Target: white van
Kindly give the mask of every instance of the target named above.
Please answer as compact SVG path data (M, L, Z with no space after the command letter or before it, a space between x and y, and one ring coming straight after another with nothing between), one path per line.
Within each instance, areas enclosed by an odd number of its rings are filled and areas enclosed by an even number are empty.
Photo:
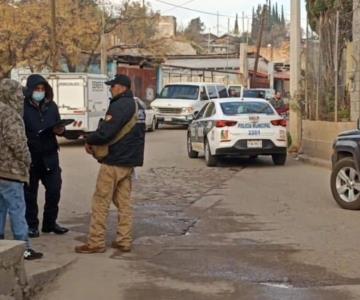
M69 139L77 139L85 134L96 130L100 119L104 117L109 104L109 99L110 95L109 88L104 84L107 79L106 75L96 74L74 73L50 73L48 74L40 74L46 79L52 87L54 92L54 100L58 105L60 114L62 119L75 119L74 123L66 127L66 133L65 137ZM32 74L19 74L20 81L25 87L27 78Z
M200 111L203 106L211 99L222 98L228 98L228 90L225 84L217 83L203 83L174 83L165 85L160 94L152 103L151 105L155 112L158 124L162 123L180 125L187 125L191 123L195 114Z

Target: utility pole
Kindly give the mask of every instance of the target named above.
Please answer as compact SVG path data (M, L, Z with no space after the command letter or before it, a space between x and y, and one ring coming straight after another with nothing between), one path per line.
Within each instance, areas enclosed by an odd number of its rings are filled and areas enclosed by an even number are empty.
M301 46L301 19L300 0L291 0L291 20L290 43L290 91L291 99L294 105L290 105L290 131L293 143L292 148L296 151L300 150L301 140L301 113L299 109L298 96L300 80L300 72L301 64L300 66Z
M247 26L246 39L246 43L249 44L249 33L250 31L249 18L247 20Z
M351 105L350 109L351 113L351 121L357 121L360 116L360 71L358 62L357 62L360 51L360 33L359 29L360 23L360 0L353 0L353 30L352 28L353 34L353 53L355 54L355 58L353 58L354 64L353 76L351 92Z
M262 37L264 29L266 12L267 11L267 7L265 4L263 7L261 18L260 30L257 42L257 47L254 66L254 72L251 81L251 87L254 87L255 81L256 80L258 67L260 52L262 41Z
M106 47L105 30L105 8L103 5L101 12L101 25L102 29L101 36L101 73L107 75L107 51Z
M227 56L226 63L226 68L228 72L229 64L229 53L230 39L229 41L230 37L230 18L228 18L228 33L227 40L226 55L227 53L226 58ZM229 84L229 74L227 74L227 84Z
M52 72L56 72L57 70L58 64L57 57L56 38L56 7L55 0L50 0L51 14L51 50L52 68Z
M338 9L336 16L336 36L335 34L336 39L335 43L334 60L335 83L335 90L334 117L334 121L338 123L338 106L339 90L338 86L339 80L339 53L338 55L339 49L339 24L340 14Z
M219 37L220 34L219 29L219 12L217 12L217 36Z
M245 30L245 14L243 10L242 15L242 35L244 38Z

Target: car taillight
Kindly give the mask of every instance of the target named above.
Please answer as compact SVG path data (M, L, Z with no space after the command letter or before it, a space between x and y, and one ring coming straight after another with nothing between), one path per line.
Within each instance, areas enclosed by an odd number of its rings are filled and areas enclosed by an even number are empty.
M279 120L275 120L271 121L271 124L274 126L281 126L286 127L287 125L287 121L283 119L277 119Z
M217 121L216 122L216 126L217 128L230 127L235 126L237 123L237 121L221 120Z

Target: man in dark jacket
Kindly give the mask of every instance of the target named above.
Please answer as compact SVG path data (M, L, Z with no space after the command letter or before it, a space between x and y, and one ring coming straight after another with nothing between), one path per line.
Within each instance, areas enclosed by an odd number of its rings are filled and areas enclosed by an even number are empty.
M101 165L97 181L96 189L92 203L92 212L88 239L86 244L76 247L75 251L79 253L101 253L106 251L105 243L106 221L111 201L118 208L118 216L117 239L113 242L112 247L124 252L131 252L132 240L132 222L133 224L131 195L132 183L132 177L135 167L143 165L144 153L145 123L140 121L132 128L130 132L117 142L109 147L109 154L104 160L100 161ZM112 99L104 121L100 125L97 131L88 137L86 143L86 150L89 154L93 154L92 146L105 145L109 144L134 116L137 110L137 105L131 91L131 81L126 75L117 75L114 79L106 83L111 86Z
M42 227L42 232L46 233L65 234L69 230L58 225L56 222L58 215L61 187L62 183L58 152L59 148L56 136L64 134L64 127L56 127L51 130L47 130L42 133L39 131L50 128L60 121L60 117L57 105L53 100L53 90L46 80L41 75L30 75L27 81L25 96L24 111L24 119L29 149L31 154L32 162L30 170L30 183L25 186L26 212L26 217L29 228L29 236L34 238L39 236L38 225L39 227L37 198L39 185L40 180L44 186L46 191L45 196L45 202Z

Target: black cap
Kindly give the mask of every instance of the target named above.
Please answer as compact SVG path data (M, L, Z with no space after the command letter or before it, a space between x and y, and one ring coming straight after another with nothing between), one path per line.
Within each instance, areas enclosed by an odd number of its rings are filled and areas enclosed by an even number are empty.
M121 85L126 87L130 89L131 87L131 81L129 77L125 75L121 74L117 75L111 80L104 83L107 85L113 86L116 85Z

